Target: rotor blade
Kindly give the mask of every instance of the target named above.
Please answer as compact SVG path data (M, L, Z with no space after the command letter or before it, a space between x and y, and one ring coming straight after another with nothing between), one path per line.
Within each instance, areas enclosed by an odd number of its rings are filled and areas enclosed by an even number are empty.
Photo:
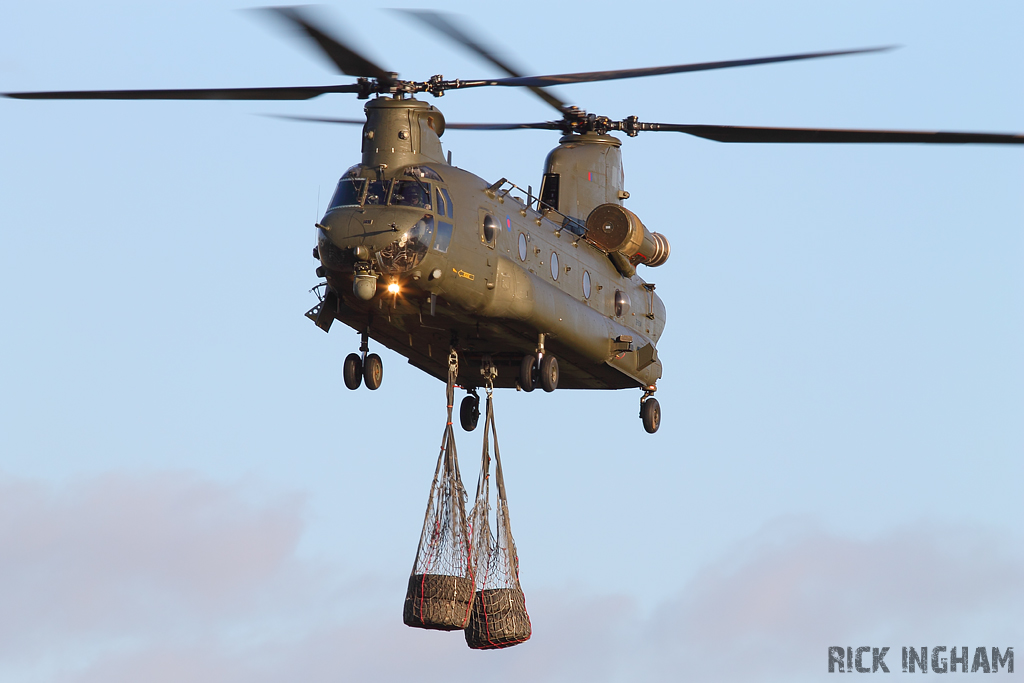
M522 74L515 68L492 51L472 38L464 31L448 16L438 12L426 10L400 9L396 11L416 19L458 43L486 60L500 69L511 77L521 78ZM562 112L568 105L541 88L534 86L529 89L547 103Z
M319 86L202 89L127 90L29 92L3 93L5 97L20 99L106 100L307 100L328 93L359 93L358 84Z
M195 89L114 90L104 91L64 91L3 93L5 97L20 99L110 100L306 100L328 93L359 93L359 87L356 83L347 85L317 86Z
M359 77L373 78L384 84L389 85L393 83L393 79L389 72L375 64L338 40L317 24L300 7L267 7L267 11L274 13L292 24L312 39L340 70L343 74Z
M800 128L741 127L737 126L641 123L637 127L641 130L666 131L680 132L720 142L735 143L912 143L935 144L1024 144L1024 135L967 132L862 130Z
M558 130L562 127L561 122L538 122L536 123L446 123L444 129L493 131L500 130L531 129ZM313 117L294 115L287 115L269 114L266 116L287 120L339 124L361 125L365 124L365 119L354 119L319 117Z
M894 46L874 48L808 53L760 58L632 69L527 77L506 78L484 81L463 82L462 87L475 87L483 85L538 87L575 83L623 79L688 72L702 71L764 64L885 51L894 49Z
M526 129L551 130L560 130L562 126L561 122L552 121L548 122L524 123L446 123L446 129L491 131Z

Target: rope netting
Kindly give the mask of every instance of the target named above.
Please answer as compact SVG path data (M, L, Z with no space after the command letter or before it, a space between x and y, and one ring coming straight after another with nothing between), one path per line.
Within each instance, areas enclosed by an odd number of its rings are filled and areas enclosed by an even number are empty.
M481 466L474 506L470 514L470 529L472 536L472 563L476 570L475 585L476 593L465 635L467 643L473 649L493 649L509 647L530 639L532 629L519 579L519 562L511 528L493 410L492 391L488 386ZM494 510L494 531L492 534L490 498L490 463L489 436L493 436L497 504Z
M460 477L452 421L455 381L458 374L458 357L454 350L450 353L447 389L447 422L431 488L420 539L408 586L403 615L404 623L413 627L441 630L455 630L465 628L469 619L474 596L474 577L470 539L465 510L467 496Z

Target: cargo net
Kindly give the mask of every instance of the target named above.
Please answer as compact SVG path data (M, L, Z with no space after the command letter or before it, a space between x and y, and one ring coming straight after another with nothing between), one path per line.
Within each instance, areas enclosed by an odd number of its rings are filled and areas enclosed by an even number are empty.
M465 636L468 646L474 649L493 649L509 647L524 642L531 637L532 629L519 579L519 562L511 531L508 508L493 412L492 393L488 388L487 395L481 470L478 481L475 504L470 514L476 594ZM494 440L495 477L497 488L497 504L494 513L494 534L491 529L490 486L490 457L488 440L491 434Z
M453 349L449 358L449 374L447 386L447 405L448 417L426 510L424 524L405 599L403 618L405 624L414 627L439 630L456 630L465 628L469 619L474 593L474 578L469 535L465 510L467 496L460 477L452 421L455 379L458 373L458 359Z

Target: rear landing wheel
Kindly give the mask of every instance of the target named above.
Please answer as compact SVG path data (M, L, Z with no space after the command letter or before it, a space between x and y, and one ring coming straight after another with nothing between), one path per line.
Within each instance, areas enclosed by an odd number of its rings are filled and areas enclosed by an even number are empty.
M661 416L660 406L656 398L648 398L641 404L640 415L644 428L647 433L654 434L660 426Z
M545 392L552 392L557 388L559 379L559 369L557 360L553 355L545 354L540 363L539 374L540 383Z
M537 379L536 356L532 354L527 354L522 360L520 369L519 382L521 388L525 391L530 392L535 388Z
M478 423L479 413L479 398L472 395L467 395L463 400L460 406L460 420L463 430L469 432L474 431Z
M371 390L375 390L379 388L382 382L383 370L382 359L376 354L369 354L366 358L364 363L363 372L364 380L367 388Z
M362 382L363 369L361 358L358 354L352 353L346 357L343 366L343 370L344 382L347 388L351 390L358 389Z

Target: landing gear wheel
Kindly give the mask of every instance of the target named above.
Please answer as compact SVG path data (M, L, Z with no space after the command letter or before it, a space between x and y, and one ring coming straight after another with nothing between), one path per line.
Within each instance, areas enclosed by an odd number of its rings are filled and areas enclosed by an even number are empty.
M532 354L527 354L523 359L520 366L519 383L523 391L530 392L536 387L536 356Z
M661 412L659 402L654 398L648 398L641 404L640 415L644 428L647 433L654 434L658 430L661 420Z
M363 376L367 388L371 390L375 390L379 388L381 384L383 375L383 367L381 358L376 354L369 354L365 360L363 370Z
M553 355L547 354L542 359L540 364L539 373L540 384L545 392L552 392L557 388L559 379L559 369L557 360Z
M460 407L460 420L463 430L469 432L474 431L477 425L480 414L479 407L479 398L472 395L467 395L462 401Z
M363 367L361 358L358 354L352 353L346 357L343 366L344 383L349 390L357 390L362 383Z

